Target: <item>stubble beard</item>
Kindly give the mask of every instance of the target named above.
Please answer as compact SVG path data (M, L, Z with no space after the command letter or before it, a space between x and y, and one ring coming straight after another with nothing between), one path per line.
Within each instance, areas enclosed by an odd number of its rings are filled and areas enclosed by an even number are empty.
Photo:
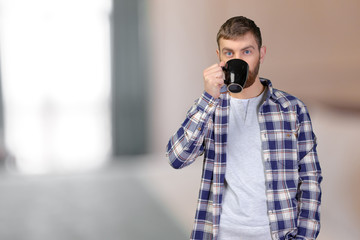
M253 71L250 71L249 69L248 77L245 85L244 88L247 88L253 85L258 75L259 70L260 66L260 58L256 65Z

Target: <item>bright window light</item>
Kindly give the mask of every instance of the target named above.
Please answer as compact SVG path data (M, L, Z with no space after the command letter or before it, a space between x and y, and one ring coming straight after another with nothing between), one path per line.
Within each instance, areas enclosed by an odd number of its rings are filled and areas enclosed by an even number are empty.
M17 166L20 171L26 173L47 173L90 169L98 167L104 163L110 152L110 55L110 25L109 16L111 12L111 0L0 0L0 50L3 94L4 98L5 141L7 148L14 157Z

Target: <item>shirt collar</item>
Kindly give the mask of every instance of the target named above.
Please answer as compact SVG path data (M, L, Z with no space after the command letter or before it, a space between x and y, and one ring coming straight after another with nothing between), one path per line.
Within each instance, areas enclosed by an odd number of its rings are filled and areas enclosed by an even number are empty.
M273 88L272 84L270 80L264 78L260 78L260 80L263 85L268 87L268 90L267 99L271 99L273 102L278 103L284 108L286 108L290 106L291 104L290 100L288 99L286 94L283 92Z

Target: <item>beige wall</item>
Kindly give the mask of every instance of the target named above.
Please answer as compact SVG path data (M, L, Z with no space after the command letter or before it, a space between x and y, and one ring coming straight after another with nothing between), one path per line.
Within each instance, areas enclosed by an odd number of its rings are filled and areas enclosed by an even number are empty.
M243 15L253 19L262 30L264 45L268 46L266 59L260 70L260 75L271 79L275 87L289 92L303 99L310 108L313 118L314 128L319 139L319 154L324 173L324 185L323 227L321 239L334 239L343 234L356 234L355 227L360 224L359 201L359 191L354 189L351 184L360 182L358 175L359 169L359 153L356 140L360 130L358 126L360 116L356 113L360 108L360 95L358 91L360 84L356 76L360 65L360 27L360 2L355 0L337 1L333 0L251 1L184 0L180 1L158 0L147 1L149 11L148 26L151 37L148 47L150 52L150 73L152 78L150 90L151 100L151 149L156 153L162 153L169 138L183 120L186 112L193 102L202 92L202 70L217 61L215 36L220 25L228 18L237 15ZM342 225L335 225L340 221ZM346 109L346 112L337 110Z
M261 67L260 75L271 79L275 87L283 89L300 97L307 103L315 101L360 108L360 95L358 91L359 84L356 74L360 64L360 29L358 25L360 21L360 2L355 0L337 1L320 0L314 1L301 0L295 1L246 1L188 0L180 1L153 0L148 1L149 17L148 25L151 38L149 45L152 81L151 86L153 121L151 126L156 135L152 142L154 151L163 151L165 142L170 134L176 129L190 105L202 92L202 70L217 61L215 36L220 25L228 18L235 15L244 15L254 19L262 31L264 44L267 48L267 55L264 63Z

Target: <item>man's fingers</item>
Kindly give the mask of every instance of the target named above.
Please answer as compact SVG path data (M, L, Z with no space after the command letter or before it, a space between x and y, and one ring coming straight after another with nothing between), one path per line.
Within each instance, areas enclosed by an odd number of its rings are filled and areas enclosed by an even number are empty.
M222 86L224 83L222 76L220 78L216 78L214 81L216 84Z
M222 69L218 64L217 66L209 68L205 70L204 71L204 76L215 75L221 74L220 75L223 73Z
M205 91L207 92L215 98L218 98L220 95L220 90L221 88L224 84L224 73L222 70L221 65L224 65L224 63L219 63L221 64L214 64L206 69L205 69L203 73L204 75L204 83Z
M215 64L211 66L204 70L204 72L211 72L219 70L221 70L221 68L219 64Z

